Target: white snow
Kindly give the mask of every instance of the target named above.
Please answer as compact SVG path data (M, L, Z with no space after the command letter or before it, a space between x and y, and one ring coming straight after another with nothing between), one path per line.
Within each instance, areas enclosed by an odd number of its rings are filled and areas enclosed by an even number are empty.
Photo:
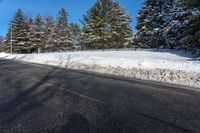
M94 52L88 51L78 52L54 53L32 54L12 54L12 55L4 53L0 53L0 58L17 60L36 63L53 65L63 67L75 69L80 69L99 72L125 76L128 77L133 77L152 80L157 80L157 81L173 83L191 86L200 87L200 61L193 59L191 55L187 55L179 52L169 51L165 52L145 51L92 51Z

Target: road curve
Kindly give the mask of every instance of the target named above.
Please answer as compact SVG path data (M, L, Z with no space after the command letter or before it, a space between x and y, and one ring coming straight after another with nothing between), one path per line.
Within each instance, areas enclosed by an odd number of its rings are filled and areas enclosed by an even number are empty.
M165 85L148 81L136 80L126 80L126 79L89 73L61 69L49 66L37 65L17 62L9 60L0 60L0 133L138 133L185 133L189 132L200 133L200 92L185 90L185 88L180 86Z

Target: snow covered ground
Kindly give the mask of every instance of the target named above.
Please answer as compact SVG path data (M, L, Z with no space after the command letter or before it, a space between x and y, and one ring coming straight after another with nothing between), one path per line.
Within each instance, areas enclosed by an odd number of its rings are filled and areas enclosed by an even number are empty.
M27 54L12 54L12 55L4 53L0 53L0 58L17 60L22 61L36 63L53 65L68 68L99 72L100 73L105 73L124 76L127 77L139 78L143 79L160 81L161 82L165 82L179 84L183 85L196 87L200 88L200 61L196 60L191 55L182 53L168 51L166 52L144 51L105 51L107 52L99 51L87 51L83 52L77 52L55 53L31 54L25 55Z

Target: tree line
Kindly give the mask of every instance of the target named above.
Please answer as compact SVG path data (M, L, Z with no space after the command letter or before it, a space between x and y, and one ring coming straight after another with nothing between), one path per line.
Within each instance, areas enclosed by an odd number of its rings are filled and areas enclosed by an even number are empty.
M13 51L17 53L37 51L47 52L72 50L77 48L88 49L97 49L120 48L124 47L147 48L158 48L181 49L192 52L197 55L200 55L200 4L199 0L145 0L143 6L137 16L137 24L136 26L137 32L134 34L130 26L132 19L128 13L118 2L114 2L111 0L98 0L86 13L83 17L82 23L83 27L81 29L78 24L70 23L68 22L67 13L64 8L58 12L58 16L56 20L51 16L47 16L44 21L40 15L36 16L34 20L29 17L25 17L24 13L19 9L10 23L9 30L4 40L3 38L3 47L4 51L9 51L11 42L13 45ZM11 38L11 30L12 32L12 41Z
M132 31L130 25L131 21L131 17L119 3L108 0L100 0L85 14L82 22L83 26L82 30L78 24L70 23L68 21L68 15L65 9L62 8L58 13L58 17L55 21L52 16L48 16L44 19L39 15L36 16L34 20L30 17L26 17L26 16L20 9L16 12L14 17L9 25L9 29L4 41L3 50L9 52L12 45L12 51L15 53L21 53L44 52L65 51L82 48L93 49L118 48L123 47L123 44L128 43L130 44L130 42L132 35Z
M11 50L15 53L21 53L40 52L65 51L69 49L72 49L73 45L71 44L76 44L77 42L76 41L77 37L80 32L80 26L71 22L69 25L67 17L68 15L65 9L61 8L63 9L59 9L57 21L52 16L48 16L44 19L40 16L42 15L37 15L33 21L33 17L27 17L20 9L16 12L14 17L10 23L8 32L4 41L4 45L3 50L6 51L10 51L11 44L13 46Z

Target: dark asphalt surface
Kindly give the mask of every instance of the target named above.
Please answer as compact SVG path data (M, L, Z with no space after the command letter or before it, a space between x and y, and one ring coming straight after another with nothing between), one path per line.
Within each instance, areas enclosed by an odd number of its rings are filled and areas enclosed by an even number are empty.
M200 133L200 93L192 91L185 90L181 87L174 87L170 85L159 85L158 83L136 80L127 80L122 78L118 78L83 72L65 70L53 67L28 64L5 60L0 60L0 133L85 133L168 133L184 133L189 132Z

